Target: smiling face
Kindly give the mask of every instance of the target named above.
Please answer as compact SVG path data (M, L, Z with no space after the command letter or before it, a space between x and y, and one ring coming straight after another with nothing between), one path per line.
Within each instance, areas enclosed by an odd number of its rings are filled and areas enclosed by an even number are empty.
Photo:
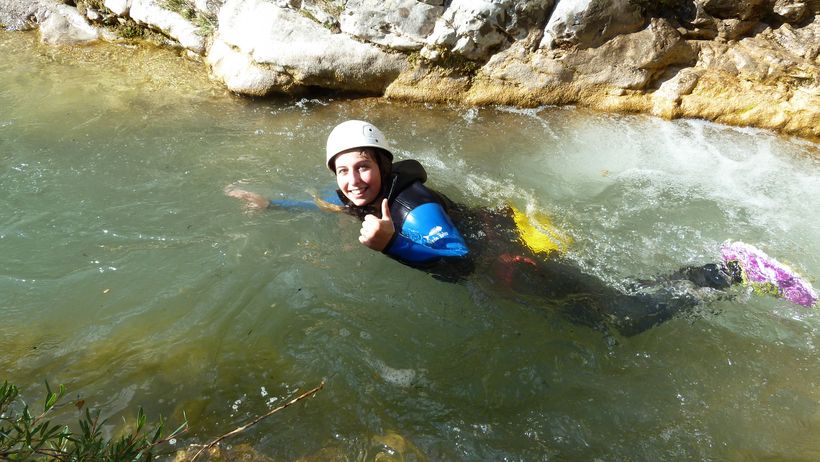
M366 148L355 148L341 153L335 156L334 168L338 187L347 198L356 206L368 205L377 199L381 191L381 177L378 164L375 159L377 154Z

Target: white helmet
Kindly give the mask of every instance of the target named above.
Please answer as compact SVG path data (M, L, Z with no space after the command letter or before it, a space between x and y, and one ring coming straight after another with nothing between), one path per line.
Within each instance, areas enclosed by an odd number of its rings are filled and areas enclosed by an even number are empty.
M347 150L359 147L372 147L379 148L385 151L389 159L392 160L393 156L389 149L387 141L382 132L376 127L368 122L357 120L348 120L336 126L332 131L328 137L326 147L326 165L331 169L331 160L338 154Z

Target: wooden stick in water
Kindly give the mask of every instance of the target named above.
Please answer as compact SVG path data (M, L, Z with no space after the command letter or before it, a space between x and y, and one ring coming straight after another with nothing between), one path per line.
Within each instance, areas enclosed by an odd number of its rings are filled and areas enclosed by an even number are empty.
M237 434L256 424L262 420L279 411L294 404L299 401L314 395L324 387L324 380L318 386L301 394L295 398L263 415L258 417L252 421L229 432L217 438L201 448L194 456L191 460L191 462L195 461L201 453L217 444L224 439Z

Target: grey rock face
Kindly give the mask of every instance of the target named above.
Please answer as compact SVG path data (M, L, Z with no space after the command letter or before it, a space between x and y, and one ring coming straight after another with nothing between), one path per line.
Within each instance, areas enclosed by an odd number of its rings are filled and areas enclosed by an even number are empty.
M440 58L443 52L455 54L471 60L486 61L496 52L507 47L515 41L523 39L529 35L532 29L540 29L546 20L547 15L553 4L553 0L526 0L522 1L506 0L453 0L449 7L438 21L432 34L428 37L427 42L421 53L426 59L433 60Z
M399 50L418 50L422 47L427 36L433 31L436 21L440 17L444 10L443 6L434 6L414 0L349 0L339 20L341 31L363 40L369 42Z
M104 0L104 6L110 10L115 14L119 16L123 16L127 14L130 8L131 0Z
M642 15L639 7L630 0L559 0L545 28L544 35L540 47L550 49L562 46L576 46L580 48L589 48L599 46L608 40L618 35L635 32L643 28L647 22Z
M776 0L773 6L773 12L783 18L786 22L793 23L799 22L808 14L808 6L805 1L799 0Z
M705 11L709 14L720 19L733 19L746 20L759 19L762 15L767 0L702 0L701 3Z
M263 95L275 92L294 92L310 86L356 91L380 93L398 74L404 67L404 60L401 55L387 53L374 46L359 42L344 34L335 34L293 10L282 8L263 0L229 0L219 14L219 31L206 58L214 76L224 81L229 89L246 94Z
M693 65L697 58L695 51L689 46L676 29L663 19L655 19L643 30L630 34L621 35L596 48L589 48L569 53L558 53L541 50L531 55L514 47L507 52L496 55L481 71L491 79L505 82L517 87L530 88L546 88L567 84L583 87L600 87L636 90L646 89L657 81L669 67L683 67Z
M345 7L344 0L300 0L292 0L301 4L296 6L292 9L298 10L306 16L313 19L324 27L335 33L340 33L339 18Z
M207 15L211 16L215 16L219 11L224 4L224 0L193 0L194 7L200 12Z
M132 19L139 23L148 25L161 30L180 43L181 46L196 53L202 53L204 50L204 39L198 32L198 28L193 24L178 13L167 9L154 0L131 0L129 14Z
M82 44L92 42L99 39L99 33L97 29L89 24L85 17L78 12L77 9L63 4L56 4L49 7L40 19L39 17L41 40L45 43L54 45L71 44Z
M0 0L0 27L10 30L30 30L36 28L37 22L37 18L41 18L45 16L49 10L50 5L56 4L52 1L29 0L31 1L11 0Z
M772 32L773 40L790 53L811 62L817 62L820 57L820 16L817 16L813 22L806 26L801 28L795 28L788 24L785 24Z
M820 97L817 90L820 43L820 0L547 0L186 0L211 19L218 10L218 21L211 41L200 35L188 9L181 14L170 10L165 0L102 0L109 12L81 2L77 9L59 0L0 0L0 26L13 29L40 28L42 40L48 43L82 43L99 39L118 40L111 30L90 24L120 25L131 19L171 37L184 47L205 56L211 74L235 92L260 96L275 92L298 93L315 87L352 92L380 94L417 101L452 101L473 104L580 104L601 109L647 112L666 117L694 117L780 129L820 137ZM415 60L415 49L426 59Z
M626 89L645 89L661 75L670 66L686 66L694 64L696 60L696 53L682 38L678 31L664 20L653 20L649 27L641 31L616 37L602 46L569 56L565 61L570 66L589 84L604 84Z

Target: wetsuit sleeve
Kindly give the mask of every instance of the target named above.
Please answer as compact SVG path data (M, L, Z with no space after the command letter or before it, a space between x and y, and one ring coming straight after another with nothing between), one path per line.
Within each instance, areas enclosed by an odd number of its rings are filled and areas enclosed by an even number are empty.
M440 204L436 203L425 203L415 208L408 213L400 231L395 234L392 242L385 248L384 253L410 263L426 263L444 257L461 257L467 255L468 249L462 236Z
M297 200L285 198L273 199L269 201L268 208L294 209L317 210L320 208L314 200ZM343 205L335 191L326 191L321 195L321 199L326 202L336 205Z

